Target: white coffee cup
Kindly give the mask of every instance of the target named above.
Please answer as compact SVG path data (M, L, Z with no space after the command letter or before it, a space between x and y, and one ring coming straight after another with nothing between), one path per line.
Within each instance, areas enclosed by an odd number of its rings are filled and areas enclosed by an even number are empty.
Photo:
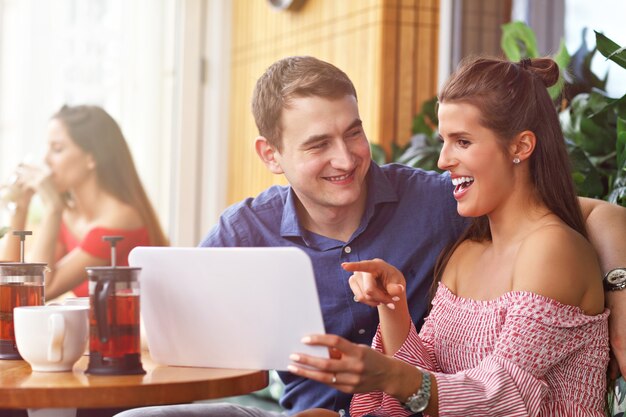
M19 352L25 361L29 363L34 371L49 372L70 371L75 363L82 355L87 345L89 331L88 324L88 307L68 305L49 305L47 306L31 306L15 307L14 312L14 321L16 344Z
M89 309L90 307L90 297L68 297L63 300L63 305L72 306L83 306ZM89 353L89 346L87 343L84 353L84 355L88 355Z
M84 306L88 308L89 308L90 304L90 298L88 297L68 297L63 300L63 305L72 306Z

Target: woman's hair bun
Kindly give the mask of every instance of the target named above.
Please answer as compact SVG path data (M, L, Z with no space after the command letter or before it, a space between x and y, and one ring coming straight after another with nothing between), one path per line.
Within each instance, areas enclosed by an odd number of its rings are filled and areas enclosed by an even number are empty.
M534 58L529 60L529 64L526 64L527 60L522 60L521 65L541 79L546 88L550 87L556 84L559 78L560 71L556 62L550 58Z

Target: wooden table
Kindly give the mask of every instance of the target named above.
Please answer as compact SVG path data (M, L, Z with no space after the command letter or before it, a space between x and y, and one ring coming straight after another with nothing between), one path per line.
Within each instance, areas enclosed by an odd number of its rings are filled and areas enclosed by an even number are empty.
M148 354L144 353L142 357L143 367L148 372L144 375L120 376L93 376L84 373L88 362L88 356L83 356L74 367L73 372L33 372L27 362L0 360L0 408L10 408L29 409L29 416L74 416L77 408L135 407L150 405L185 403L197 400L216 398L245 394L264 388L268 383L268 373L264 371L239 370L208 368L172 367L159 365L152 362Z

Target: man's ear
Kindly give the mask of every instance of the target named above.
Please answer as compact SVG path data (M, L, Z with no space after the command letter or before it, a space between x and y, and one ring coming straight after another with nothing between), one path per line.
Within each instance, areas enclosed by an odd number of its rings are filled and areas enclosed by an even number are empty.
M255 149L258 155L262 161L270 171L275 174L282 174L283 171L277 158L277 155L280 159L280 154L276 148L272 145L269 142L266 137L260 136L255 139Z
M512 142L510 147L513 158L519 158L520 162L530 158L535 148L536 144L536 137L533 131L526 130L518 134Z
M96 167L96 163L95 159L92 154L87 154L87 167L90 171L95 169Z

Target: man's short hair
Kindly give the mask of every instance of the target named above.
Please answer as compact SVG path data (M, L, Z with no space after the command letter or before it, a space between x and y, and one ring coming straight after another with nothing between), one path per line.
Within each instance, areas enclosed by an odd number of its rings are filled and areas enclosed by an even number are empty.
M356 91L353 84L345 73L333 65L310 56L292 56L280 60L271 65L257 81L252 98L252 111L260 135L266 138L270 144L280 151L282 147L281 113L284 108L289 108L290 100L294 98L311 97L320 97L330 99L342 98L347 95L357 97Z

